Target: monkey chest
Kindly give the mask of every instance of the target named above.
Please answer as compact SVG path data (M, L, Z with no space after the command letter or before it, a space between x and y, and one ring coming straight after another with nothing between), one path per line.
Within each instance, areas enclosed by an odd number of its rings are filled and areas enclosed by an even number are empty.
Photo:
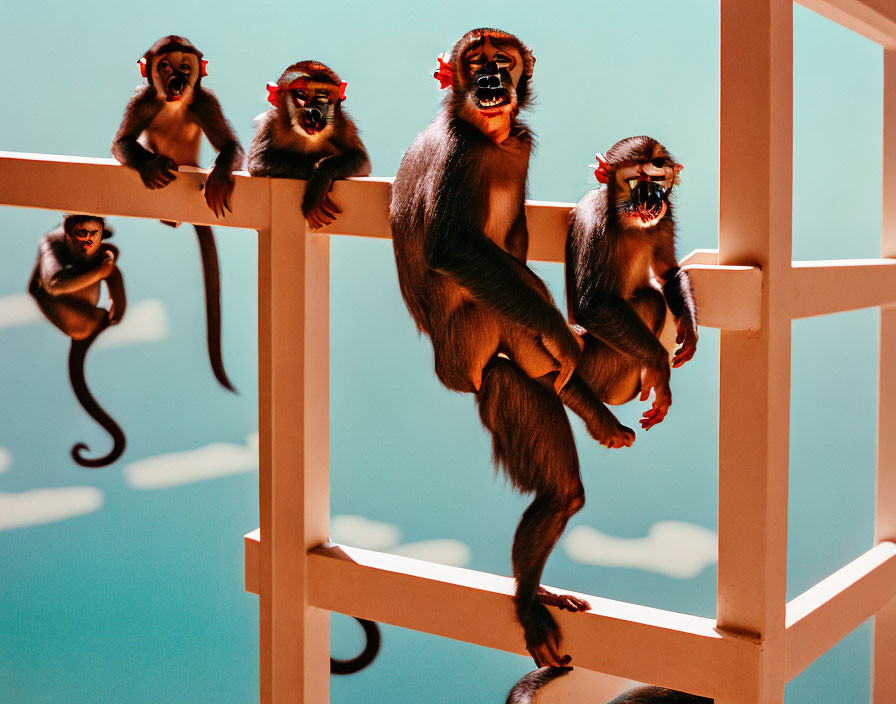
M163 109L156 117L144 133L145 145L153 151L168 156L181 165L198 165L198 161L202 131L200 127L186 110L182 108L178 110Z

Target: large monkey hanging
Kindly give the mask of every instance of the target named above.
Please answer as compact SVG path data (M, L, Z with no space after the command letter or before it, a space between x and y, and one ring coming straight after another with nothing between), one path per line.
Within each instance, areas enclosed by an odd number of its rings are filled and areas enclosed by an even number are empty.
M527 173L532 137L517 115L527 105L534 56L515 36L496 29L475 29L462 36L445 62L441 56L436 77L450 91L434 121L420 134L405 154L394 182L391 209L391 227L401 292L418 327L432 339L437 377L452 390L476 393L481 419L492 434L495 457L518 490L535 493L535 499L524 514L514 536L512 552L516 612L525 634L527 648L538 665L564 665L570 658L561 654L559 629L544 604L577 611L589 605L571 596L551 594L539 586L544 565L568 520L585 503L576 450L563 402L584 418L591 435L609 447L629 446L634 439L574 372L581 346L541 281L526 265L528 238L524 208Z
M244 151L232 127L225 118L215 95L201 86L201 78L206 75L206 63L201 52L182 36L170 35L157 41L137 63L148 84L139 89L128 105L112 146L112 153L119 162L137 171L149 189L163 188L175 179L178 165L197 166L202 133L219 153L204 185L205 200L217 217L225 217L234 184L233 171L243 167ZM219 266L214 236L210 227L195 225L201 255L205 288L208 352L213 371L220 384L229 390L234 389L225 372L222 358Z
M638 394L646 401L652 389L656 396L640 422L645 430L662 421L671 405L669 348L674 347L673 340L681 345L671 362L676 368L693 357L698 339L696 310L691 285L686 273L680 270L675 251L675 229L670 194L682 168L657 141L644 135L621 140L598 159L597 179L607 187L591 191L582 198L573 211L567 241L566 266L567 300L570 320L582 328L585 345L577 371L602 401L612 404L626 403ZM674 320L667 321L667 306Z
M71 454L75 462L85 467L101 467L112 463L124 452L126 440L123 431L95 400L85 382L84 363L88 349L106 327L120 322L125 312L126 302L123 279L117 266L118 250L113 245L103 242L103 236L112 234L105 228L105 218L89 215L66 215L62 225L44 235L40 242L37 262L28 289L44 315L72 340L69 357L69 372L72 389L81 405L112 437L114 447L107 455L93 459L84 458L81 452L89 448L82 442L72 447ZM106 282L111 303L109 310L98 306L101 281Z
M342 108L347 84L325 64L315 61L302 61L287 67L276 83L268 83L268 99L272 107L261 119L249 151L248 170L254 176L282 177L307 180L301 210L312 228L318 229L333 222L340 211L329 195L334 180L370 174L371 165L355 124Z

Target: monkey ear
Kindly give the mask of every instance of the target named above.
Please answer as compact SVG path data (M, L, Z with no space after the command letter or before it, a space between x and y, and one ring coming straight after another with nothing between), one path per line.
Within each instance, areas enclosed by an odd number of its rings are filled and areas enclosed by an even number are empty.
M448 58L447 52L442 52L437 58L438 64L437 69L432 76L439 81L441 90L449 87L453 87L454 79L454 74L453 69L450 63L446 63L445 59Z
M274 108L278 108L279 104L279 94L282 89L277 83L269 82L266 85L268 94L267 100Z
M147 63L145 57L141 57L137 62L142 77L147 79Z
M607 162L601 153L596 154L597 166L594 173L597 181L602 184L608 184L608 177Z
M200 61L201 65L201 69L200 76L203 77L207 76L207 68L208 60L201 59L203 60Z
M347 82L342 81L339 86L339 92L338 99L340 102L345 100L346 94Z

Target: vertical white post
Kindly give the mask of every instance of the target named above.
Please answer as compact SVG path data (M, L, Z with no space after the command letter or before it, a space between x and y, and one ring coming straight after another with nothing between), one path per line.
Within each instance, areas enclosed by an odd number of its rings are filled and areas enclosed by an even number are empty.
M784 665L790 381L790 320L788 306L788 281L791 265L792 91L792 0L721 0L720 228L719 263L727 265L758 265L763 271L762 318L760 331L723 331L721 339L719 459L719 555L717 620L720 628L761 639L762 647L756 649L754 692L734 692L716 701L720 704L767 704L783 702L785 679Z
M877 479L876 504L876 541L896 540L896 431L896 322L896 306L881 308L879 375ZM884 49L883 171L882 224L881 257L896 257L896 48ZM896 656L896 600L877 614L874 620L873 661L873 704L887 704L896 701L896 668L893 664Z
M261 551L260 569L261 651L261 701L265 704L326 704L329 700L329 612L307 605L307 550L329 538L329 237L308 232L299 208L303 184L297 181L271 180L271 231L259 233L259 331L260 503Z

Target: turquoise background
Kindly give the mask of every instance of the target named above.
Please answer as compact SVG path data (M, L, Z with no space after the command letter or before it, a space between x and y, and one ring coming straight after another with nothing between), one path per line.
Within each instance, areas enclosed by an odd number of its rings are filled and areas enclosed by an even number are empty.
M128 450L118 465L96 472L74 467L67 452L77 439L101 449L107 441L74 401L66 376L67 340L48 324L0 328L0 446L12 452L13 464L0 478L0 492L78 485L98 487L106 495L101 510L79 518L0 533L0 702L249 702L257 700L257 598L242 591L242 535L257 526L257 474L249 473L158 491L135 491L120 470L137 459L223 441L240 444L257 429L256 258L254 232L217 228L223 285L225 363L240 396L219 389L206 364L199 257L191 230L117 217L113 223L130 301L162 298L172 331L163 342L91 352L87 373L94 392L128 432ZM718 242L718 1L528 2L376 3L196 2L171 5L3 1L0 11L0 150L106 157L125 104L139 80L135 62L158 37L175 31L191 39L210 61L207 80L248 148L254 116L266 109L264 85L290 63L305 58L323 59L349 82L347 107L360 126L377 176L393 176L404 149L433 117L441 96L431 76L436 56L470 27L495 25L516 33L536 52L535 102L528 119L539 140L530 171L529 198L573 202L594 185L589 162L620 138L645 132L659 139L686 165L677 197L680 255ZM508 574L511 536L527 499L513 495L491 468L489 443L469 397L445 391L433 377L431 345L417 335L398 293L390 244L383 241L336 239L332 243L331 350L332 513L360 515L399 526L406 541L451 537L472 547L471 568ZM792 389L789 599L871 547L878 314L862 311L794 323ZM875 257L879 253L882 53L881 48L801 8L794 8L794 259ZM621 537L642 537L656 521L674 519L716 529L718 333L703 328L696 358L673 376L674 404L667 420L628 450L609 451L593 443L574 420L589 503L572 521ZM389 627L377 663L357 676L333 679L332 702L502 702L511 684L532 667L525 658ZM547 565L544 582L609 597L711 617L715 610L715 568L686 581L647 571L579 565L558 548ZM788 686L787 704L868 701L870 628L865 624ZM40 236L60 221L59 213L0 208L0 297L24 291ZM361 644L351 620L334 618L333 653L347 657ZM562 267L537 263L535 267L562 300ZM630 425L641 414L638 403L618 413Z

